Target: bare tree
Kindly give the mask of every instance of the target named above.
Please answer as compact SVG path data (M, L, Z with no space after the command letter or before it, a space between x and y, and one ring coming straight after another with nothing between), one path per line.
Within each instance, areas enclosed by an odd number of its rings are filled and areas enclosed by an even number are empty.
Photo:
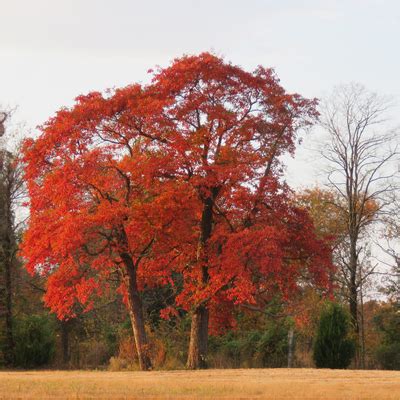
M383 252L388 256L385 260L381 259L380 262L389 267L389 270L379 274L383 275L383 279L385 286L381 289L396 306L400 308L400 196L398 190L392 197L392 203L389 210L386 214L384 220L384 238L387 239L383 243L378 245Z
M342 278L347 294L355 337L360 341L359 294L364 282L374 272L375 265L363 269L362 257L368 249L367 236L371 223L377 220L387 210L390 203L389 195L395 191L393 180L396 170L393 165L398 153L394 140L396 139L394 130L386 128L386 116L391 105L388 99L368 91L360 83L337 87L331 97L324 102L321 108L321 125L330 136L321 153L328 163L328 184L338 195L339 201L337 206L342 212L346 222L346 236L341 249L338 253L339 265L342 271ZM362 358L358 355L356 362L358 366Z

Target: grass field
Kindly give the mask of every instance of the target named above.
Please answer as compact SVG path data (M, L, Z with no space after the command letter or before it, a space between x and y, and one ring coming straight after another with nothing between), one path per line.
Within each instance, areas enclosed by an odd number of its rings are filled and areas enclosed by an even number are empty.
M325 399L344 399L348 400L368 399L372 400L383 399L400 400L400 372L380 371L325 370L305 369L240 369L232 370L182 371L132 372L67 371L0 372L0 399L153 399Z

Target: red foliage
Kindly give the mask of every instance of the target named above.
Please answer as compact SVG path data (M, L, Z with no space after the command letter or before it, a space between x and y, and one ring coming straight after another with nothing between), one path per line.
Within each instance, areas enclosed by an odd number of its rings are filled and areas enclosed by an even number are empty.
M70 315L76 301L89 306L94 296L107 289L107 278L120 268L122 252L127 252L137 264L139 287L169 283L173 271L184 275L184 287L176 302L188 310L203 302L209 304L212 322L226 324L229 304L253 303L264 293L279 290L288 298L306 275L322 286L326 285L330 261L329 248L315 234L313 225L307 214L294 206L290 190L282 179L281 155L294 152L297 132L316 118L315 101L286 93L272 70L259 67L251 74L209 53L176 59L170 67L158 70L149 86L133 85L103 94L97 92L78 97L74 108L61 110L43 126L41 137L25 143L26 174L30 195L31 220L21 248L29 270L50 273L46 301L60 317ZM212 216L207 239L202 242L204 211L208 206Z

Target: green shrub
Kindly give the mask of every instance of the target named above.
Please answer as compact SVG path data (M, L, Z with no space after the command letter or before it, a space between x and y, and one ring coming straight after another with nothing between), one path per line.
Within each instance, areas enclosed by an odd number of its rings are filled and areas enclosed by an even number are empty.
M395 370L400 370L400 310L399 305L393 304L394 305L387 306L381 309L374 319L375 324L382 336L382 342L376 352L376 358L384 369Z
M240 348L241 352L241 359L245 364L246 367L252 367L256 366L255 363L255 356L257 352L258 348L258 344L262 336L262 332L258 331L250 331L248 332L241 332Z
M210 337L209 348L211 365L215 367L231 368L246 367L269 367L273 368L286 366L287 362L287 330L283 323L269 322L264 325L263 330L237 331L232 331L222 336L216 337Z
M283 325L274 324L270 326L266 331L264 331L257 344L257 351L256 355L259 360L260 366L264 367L275 368L287 366L288 341L287 330Z
M355 353L355 343L348 338L349 324L349 319L347 314L339 304L333 303L328 303L321 314L314 347L314 352L313 357L317 368L343 369L348 367Z
M42 366L48 364L51 360L54 353L55 345L55 335L53 326L47 317L31 315L33 316L27 316L16 321L15 338L15 362L16 366L24 368L30 368Z
M391 370L400 370L400 341L394 343L381 345L377 350L377 358L380 363L384 369Z

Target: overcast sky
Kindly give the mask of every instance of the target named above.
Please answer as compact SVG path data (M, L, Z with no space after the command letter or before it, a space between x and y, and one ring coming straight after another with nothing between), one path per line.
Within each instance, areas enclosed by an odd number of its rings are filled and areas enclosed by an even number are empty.
M165 66L174 58L183 54L212 51L247 69L253 69L259 64L275 68L285 89L310 97L321 97L336 84L354 81L360 82L370 89L400 99L400 54L399 50L400 28L400 2L395 0L319 0L246 0L179 0L136 1L132 0L0 0L0 104L20 107L14 119L26 122L27 132L50 117L60 106L71 105L75 96L89 91L121 86L137 81L146 82L148 78L147 70L156 65ZM315 181L315 167L307 147L310 141L306 141L288 172L290 181L297 186Z

